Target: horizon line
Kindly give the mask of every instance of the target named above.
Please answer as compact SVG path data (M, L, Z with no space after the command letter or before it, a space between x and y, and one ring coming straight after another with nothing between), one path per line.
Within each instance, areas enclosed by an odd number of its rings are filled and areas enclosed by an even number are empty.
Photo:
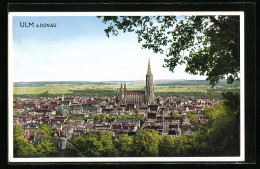
M47 81L13 81L13 83L23 83L38 82L125 82L140 81L146 81L144 80L108 80L94 81L88 80L90 81L80 80L58 80L54 81L50 80L45 80ZM167 80L174 81L186 80L189 81L209 81L205 79L204 80L202 79L155 79L157 80L152 80L155 81ZM227 80L225 79L221 79L220 81Z

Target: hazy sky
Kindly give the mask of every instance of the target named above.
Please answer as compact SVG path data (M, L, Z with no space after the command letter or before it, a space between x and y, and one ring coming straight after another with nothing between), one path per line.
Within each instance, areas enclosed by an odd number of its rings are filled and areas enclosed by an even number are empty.
M145 80L145 76L147 69L148 58L150 58L152 72L154 76L154 80L159 79L205 79L205 77L199 76L193 76L184 72L185 65L177 67L174 73L169 72L168 68L163 68L164 60L165 55L155 54L151 51L147 49L141 49L141 45L137 41L137 35L133 33L121 33L117 36L106 37L104 30L107 26L96 17L92 16L13 16L12 24L13 24L12 54L11 59L13 81L19 82L24 81L98 81L117 80L121 81L134 80ZM56 28L38 28L34 27L26 28L20 26L20 22L49 23L56 23Z

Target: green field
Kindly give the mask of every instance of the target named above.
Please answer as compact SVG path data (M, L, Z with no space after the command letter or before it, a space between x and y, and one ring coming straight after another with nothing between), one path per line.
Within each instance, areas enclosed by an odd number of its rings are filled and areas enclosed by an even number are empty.
M25 83L17 82L14 83L13 92L15 97L57 97L63 94L66 96L75 96L85 97L98 96L96 97L105 96L117 96L118 91L120 87L120 82L31 82ZM207 81L196 80L171 81L168 80L164 81L155 81L155 96L175 96L179 97L188 96L204 97L217 98L221 98L221 92L228 91L239 92L239 84L228 85L223 81L213 88L209 85ZM141 81L128 81L127 84L127 90L144 90L145 83ZM206 93L203 92L206 91Z

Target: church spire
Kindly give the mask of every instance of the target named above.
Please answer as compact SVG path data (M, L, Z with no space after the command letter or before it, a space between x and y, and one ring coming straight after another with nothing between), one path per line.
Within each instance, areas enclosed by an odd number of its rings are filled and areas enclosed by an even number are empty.
M148 104L154 104L155 99L154 92L153 78L153 74L151 72L150 59L149 57L148 63L148 67L146 77L145 95L145 102Z
M147 73L151 73L151 72L150 59L150 57L148 61L148 66Z

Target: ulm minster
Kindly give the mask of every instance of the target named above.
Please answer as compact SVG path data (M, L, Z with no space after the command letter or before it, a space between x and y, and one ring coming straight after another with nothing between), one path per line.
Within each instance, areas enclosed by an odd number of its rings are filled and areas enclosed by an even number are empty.
M123 88L122 82L119 90L118 99L118 100L120 104L136 104L140 105L145 104L155 104L154 88L153 81L153 75L151 71L150 60L149 58L147 73L146 76L146 81L144 91L134 91L132 90L128 91L125 83Z

